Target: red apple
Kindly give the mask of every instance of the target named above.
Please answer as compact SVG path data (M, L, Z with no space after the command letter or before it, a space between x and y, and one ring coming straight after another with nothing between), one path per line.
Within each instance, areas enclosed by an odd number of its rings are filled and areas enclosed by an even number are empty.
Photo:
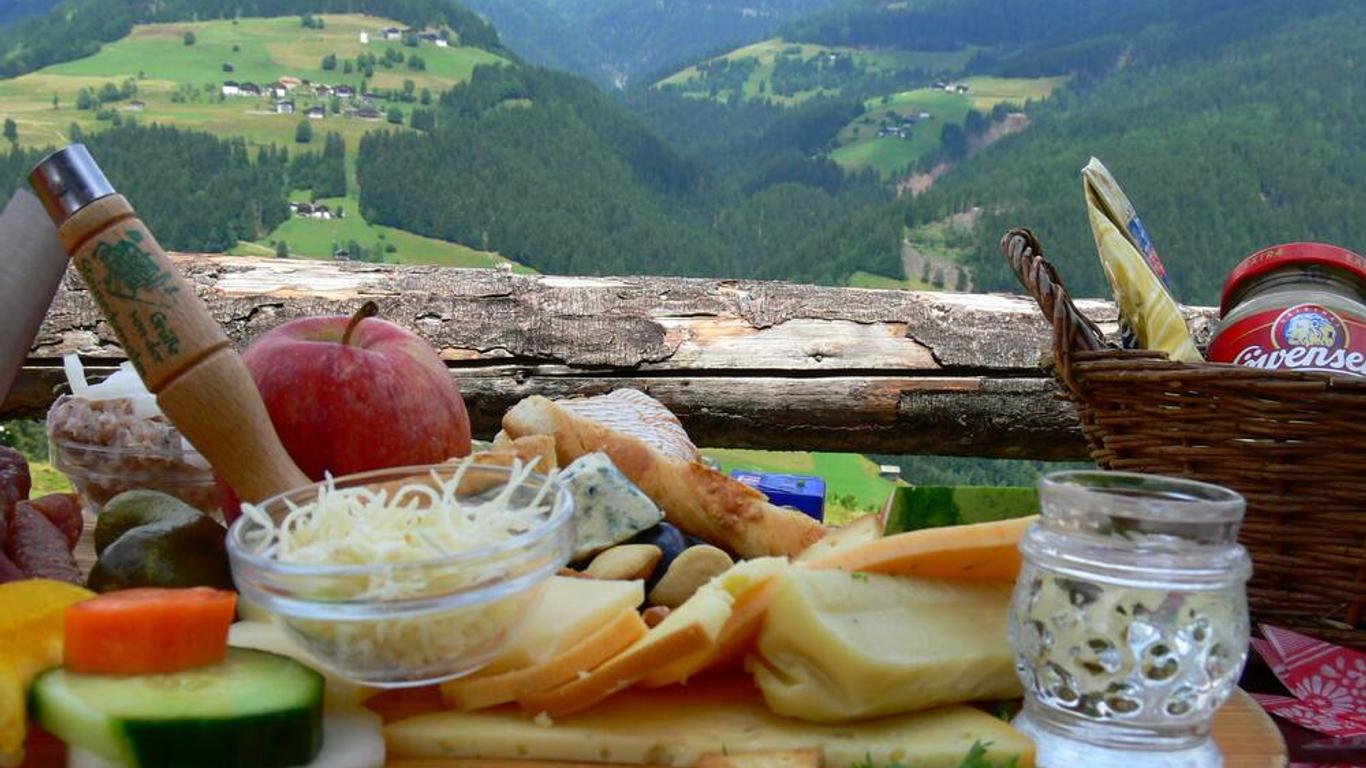
M369 301L353 316L320 316L292 320L258 337L242 356L257 386L281 441L302 472L317 481L327 472L339 476L375 469L431 463L470 454L470 424L459 388L435 350L424 340L396 324L374 317L376 306ZM238 515L237 504L225 493L225 514L230 521Z

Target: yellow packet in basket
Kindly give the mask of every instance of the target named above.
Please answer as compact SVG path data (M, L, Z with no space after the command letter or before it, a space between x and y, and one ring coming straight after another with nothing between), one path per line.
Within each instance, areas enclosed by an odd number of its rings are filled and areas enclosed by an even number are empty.
M1113 177L1098 159L1092 158L1082 173L1089 218L1102 265L1119 307L1121 323L1126 333L1132 333L1141 348L1166 352L1170 359L1183 362L1203 361L1177 302L1170 292L1165 280L1165 270L1134 208Z

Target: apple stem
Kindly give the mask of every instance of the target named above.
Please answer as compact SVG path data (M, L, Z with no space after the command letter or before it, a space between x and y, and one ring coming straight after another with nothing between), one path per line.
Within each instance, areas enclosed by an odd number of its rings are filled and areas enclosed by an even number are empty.
M377 304L371 300L364 303L352 316L344 332L341 342L343 346L348 345L353 332L363 319L376 316L379 311Z

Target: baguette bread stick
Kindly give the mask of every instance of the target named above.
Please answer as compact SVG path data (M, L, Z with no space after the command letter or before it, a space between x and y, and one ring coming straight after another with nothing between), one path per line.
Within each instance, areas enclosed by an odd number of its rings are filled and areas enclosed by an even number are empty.
M825 527L799 511L772 506L761 493L700 463L674 458L648 445L644 440L613 429L538 395L522 400L503 417L503 428L511 438L521 438L532 435L553 435L560 466L564 466L583 455L597 451L605 452L619 469L663 510L668 521L683 530L747 558L773 555L794 556L825 535Z

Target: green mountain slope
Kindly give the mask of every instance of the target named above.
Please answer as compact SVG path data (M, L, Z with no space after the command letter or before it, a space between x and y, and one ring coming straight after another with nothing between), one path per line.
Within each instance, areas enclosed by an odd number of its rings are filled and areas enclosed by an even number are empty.
M689 160L583 79L541 69L480 67L469 82L443 96L436 130L423 134L374 133L363 139L357 163L365 217L392 226L499 252L545 272L591 274L675 274L774 277L839 283L855 270L887 271L901 225L888 191L869 176L846 179L837 169L802 154L803 132L790 125L768 132L755 153L724 168ZM814 112L806 116L819 125L825 114ZM829 131L849 118L837 113Z
M0 27L20 19L47 13L59 0L8 0L0 5Z
M994 245L1007 226L1028 225L1035 229L1075 294L1107 295L1084 211L1078 172L1091 154L1105 160L1139 210L1165 262L1178 296L1188 302L1214 303L1228 269L1253 250L1279 242L1319 239L1366 251L1366 199L1359 193L1366 155L1366 100L1362 100L1363 66L1366 61L1366 15L1358 3L1265 3L1244 7L1179 29L1167 28L1135 39L1126 66L1102 85L1044 103L1033 112L1033 128L990 147L940 180L915 206L916 221L930 221L977 204L984 209L971 259L984 289L1015 289Z
M523 59L535 64L580 74L609 87L617 73L609 56L602 48L591 29L585 29L570 12L574 9L546 0L466 0L466 5L495 24L501 39Z
M26 19L0 31L0 77L10 77L61 62L70 61L97 53L101 45L126 37L137 24L331 13L362 13L395 20L414 27L447 26L455 32L461 44L493 51L501 50L495 30L472 12L450 0L64 0L49 14Z
M262 192L257 205L264 210L285 211L285 195L296 188L295 199L320 202L347 215L324 220L279 216L234 229L236 237L198 236L178 219L194 220L192 209L169 214L165 234L158 232L170 248L236 251L245 254L274 256L278 249L296 256L330 258L336 250L359 251L352 243L388 260L485 267L505 260L461 245L370 225L360 214L357 188L346 180L361 136L388 123L361 118L356 110L370 108L397 116L406 125L432 109L422 103L469 77L475 65L507 62L499 55L479 47L425 43L415 46L380 40L379 30L402 24L397 20L349 14L317 16L321 28L303 26L298 16L138 25L128 36L102 46L96 54L0 81L0 113L15 122L19 147L38 148L61 145L79 135L94 137L118 124L151 124L198 131L242 144L254 152L273 147L294 154L288 186L269 194ZM374 106L351 98L320 96L305 86L294 87L287 98L296 111L292 114L277 114L273 96L223 96L221 86L227 80L264 87L282 77L375 92ZM336 182L315 184L316 173L299 160L315 156L329 133L351 151L336 158ZM97 143L102 163L124 164L131 143ZM315 138L307 144L296 141L301 122L307 123ZM326 112L325 118L305 121L304 112L314 106ZM4 182L21 183L19 168ZM326 57L336 59L332 70L323 68ZM193 45L185 45L186 34L195 36ZM368 77L362 60L374 71Z
M784 23L835 4L836 0L601 0L470 0L469 5L492 21L504 36L508 46L533 63L566 69L588 77L607 88L624 88L655 79L656 73L676 69L709 54L767 38Z

